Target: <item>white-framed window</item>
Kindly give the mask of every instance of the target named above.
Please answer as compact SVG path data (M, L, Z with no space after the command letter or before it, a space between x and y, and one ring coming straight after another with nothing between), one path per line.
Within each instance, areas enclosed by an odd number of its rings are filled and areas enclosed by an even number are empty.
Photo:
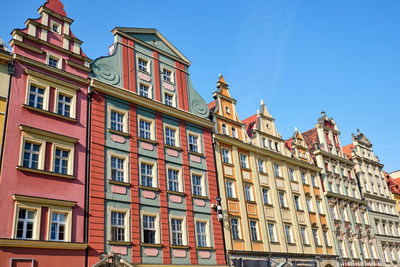
M151 98L151 93L150 86L143 83L140 83L139 86L139 95L147 98Z
M238 135L235 127L232 127L231 129L232 133L232 137L237 138L238 138Z
M312 229L312 234L314 239L315 245L319 246L320 244L320 240L318 232L319 231L315 228Z
M258 225L257 221L253 220L251 220L249 221L251 237L252 241L259 241L258 226Z
M286 204L285 193L281 191L280 191L278 193L280 205L280 207L284 208L288 206Z
M142 58L138 57L137 61L137 65L139 70L147 73L150 73L150 63L149 61Z
M204 174L191 172L192 190L192 194L198 196L206 196L206 188Z
M170 69L163 68L162 72L162 76L163 80L168 82L173 83L174 81L173 71L169 70Z
M147 213L142 213L142 242L145 244L159 244L160 242L159 234L158 233L160 228L159 227L159 221L158 216L157 214Z
M263 200L264 204L271 204L270 199L269 193L269 189L267 188L262 188Z
M258 169L260 173L265 173L265 167L264 162L265 161L258 159Z
M286 239L288 244L290 244L294 243L293 237L292 234L291 226L290 225L286 225L285 223L284 227Z
M51 223L50 240L55 241L65 241L66 237L65 234L68 215L62 212L57 212L55 211L51 213Z
M171 239L171 244L174 245L186 245L186 223L184 218L178 217L171 217L170 219Z
M57 90L57 94L56 103L57 110L54 112L62 116L74 118L75 116L75 107L74 102L75 104L74 94L69 94L62 91Z
M250 184L244 184L244 189L246 200L247 201L254 201L253 192L252 185Z
M61 26L60 24L55 22L56 21L51 20L50 25L50 30L55 33L60 34L61 34Z
M312 174L311 176L311 180L313 187L318 187L318 186L315 175Z
M179 192L183 192L183 185L181 173L181 170L169 167L168 167L167 171L168 179L168 188L170 191Z
M231 163L231 151L227 149L223 148L221 149L222 153L222 158L224 163Z
M200 247L209 247L210 245L208 225L208 221L205 220L195 219L196 223L195 228L196 232L196 236L197 246Z
M46 63L48 66L60 69L62 68L62 59L61 57L54 54L48 53L47 54L46 59Z
M23 158L23 162L22 166L28 168L35 169L39 169L40 158L40 154L42 150L42 146L44 146L40 143L36 143L29 140L26 140L24 143Z
M45 82L32 76L28 76L25 104L31 107L33 107L39 109L48 110L50 86Z
M300 226L300 233L302 241L302 244L307 245L309 244L307 233L307 230L305 226Z
M177 127L172 126L168 125L169 126L165 125L164 127L165 139L165 144L171 146L178 147L180 146L179 139L179 128Z
M277 240L275 228L275 223L269 222L267 223L268 231L271 243L272 242L277 242Z
M294 198L296 210L302 210L300 200L300 196L298 195L294 195Z
M243 154L240 154L240 163L242 168L248 168L248 164L247 157L248 159L247 155Z
M155 139L154 130L154 121L150 119L145 118L140 116L139 119L139 137L144 139L153 140Z
M319 214L324 214L324 211L321 200L317 199L316 202L317 210Z
M266 142L266 138L264 137L262 137L261 141L262 139L262 145L264 148L267 147Z
M230 180L226 180L226 184L227 196L229 198L236 198L236 193L234 181Z
M175 98L173 94L168 93L164 93L164 104L168 106L174 107L175 105Z
M193 152L200 153L202 152L201 141L201 135L193 132L187 131L188 141L188 147L189 151Z
M307 179L306 174L305 172L301 172L301 177L303 184L308 185L308 183Z
M230 114L230 110L229 106L225 106L225 112L226 114Z
M326 246L329 247L331 246L330 240L328 236L328 232L327 230L323 230L323 235L324 241Z
M109 221L108 240L114 242L129 242L130 240L130 233L129 229L130 214L128 209L120 209L112 207L113 208L109 207L108 210L109 217Z
M280 172L280 166L278 164L274 164L274 172L276 177L281 177Z
M72 175L73 175L73 159L74 159L73 155L74 151L73 147L67 146L62 146L57 144L53 144L53 157L54 161L53 166L53 172L61 174Z
M108 124L108 128L114 131L127 133L128 131L128 112L125 110L116 107L110 104L108 106L109 121Z
M16 238L19 239L38 239L37 233L35 236L35 228L40 227L36 224L39 219L37 214L37 209L32 209L21 207L18 210L17 224L16 233Z
M239 220L238 218L232 218L230 219L231 229L232 239L236 240L241 239L241 234Z
M310 198L306 198L307 207L309 212L314 212L314 208L313 206L312 199Z
M295 174L295 173L294 169L289 168L289 177L291 181L296 181Z
M129 159L127 155L121 154L114 152L109 151L108 153L109 155L108 156L110 164L109 166L110 172L109 174L110 180L120 182L128 182L128 172L129 174L128 163Z
M273 148L273 144L272 140L268 139L269 148L272 150L275 148Z
M141 186L151 187L155 188L159 186L157 185L156 172L156 167L154 162L153 162L141 160L139 161L140 171Z
M32 85L30 86L29 97L29 106L31 106L40 109L44 109L43 106L45 89Z
M227 128L226 124L222 124L221 128L222 130L222 134L227 135L228 133L227 132Z

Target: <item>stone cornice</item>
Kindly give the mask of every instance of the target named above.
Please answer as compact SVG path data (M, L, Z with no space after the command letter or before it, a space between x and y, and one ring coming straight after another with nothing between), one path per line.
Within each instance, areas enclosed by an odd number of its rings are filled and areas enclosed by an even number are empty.
M73 23L74 20L65 16L59 14L50 9L46 8L45 6L41 6L38 10L38 11L42 16L42 12L46 11L45 12L50 14L50 15L55 17L63 21L70 23L70 24Z
M14 247L35 248L55 249L72 250L83 250L87 248L87 244L85 243L67 242L45 241L33 240L11 239L7 239L1 238L0 241L0 247Z
M224 135L220 134L214 134L216 140L226 144L232 145L242 149L250 151L255 153L258 155L263 155L271 158L274 160L280 160L303 168L317 172L320 172L322 169L314 165L295 159L288 157L276 152L270 150L246 143L238 139L229 137L229 136Z
M384 202L390 203L392 204L396 204L396 201L392 199L389 199L385 197L378 196L368 193L363 193L363 196L366 198L368 198L381 201Z
M212 113L212 115L221 120L225 120L229 122L237 125L240 126L244 125L244 123L242 122L235 121L226 117L220 115L216 113Z
M35 197L22 195L13 194L13 198L15 201L22 202L36 203L44 205L55 206L74 207L77 203L78 202L72 201L60 200L56 199L52 199L39 197Z
M0 55L0 62L10 63L12 59L12 57L13 57L11 53L7 52L2 52L1 50Z
M200 126L212 129L214 127L214 123L208 120L195 115L186 111L180 109L167 106L157 101L147 98L140 96L137 94L122 88L113 86L92 78L91 80L91 84L94 90L110 95L129 102L134 103L143 107L148 108L173 117L189 122L193 123Z
M44 51L40 49L33 46L27 44L16 39L12 39L9 43L12 48L14 45L21 47L38 54L43 54L44 52Z
M356 166L354 165L356 164L352 161L348 159L343 158L333 154L320 149L313 152L313 153L315 156L320 155L333 159L334 159L340 162L351 166L352 167Z
M355 202L360 204L367 205L367 202L363 200L352 197L339 194L327 191L328 192L324 192L324 195L327 197L332 197L345 200L352 202Z
M233 98L228 97L222 94L217 91L216 91L214 92L213 93L213 97L216 98L217 96L228 101L233 103L234 104L238 103L237 102L237 100Z
M19 125L19 129L22 131L33 134L37 134L38 135L43 136L54 139L63 141L74 144L78 142L80 140L79 139L51 132L45 130L39 129L32 127L24 125Z

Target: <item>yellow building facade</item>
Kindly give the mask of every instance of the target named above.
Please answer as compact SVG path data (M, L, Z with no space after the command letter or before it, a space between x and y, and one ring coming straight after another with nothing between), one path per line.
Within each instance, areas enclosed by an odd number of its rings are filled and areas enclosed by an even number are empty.
M229 262L235 266L252 264L258 261L268 261L271 266L284 266L286 262L291 265L296 263L308 266L337 266L336 253L332 241L333 237L327 221L327 209L325 205L319 174L321 169L314 165L301 134L296 130L292 138L285 142L276 130L275 122L263 102L257 114L243 121L239 119L236 109L236 100L230 96L228 86L221 75L217 83L217 91L213 93L214 102L210 105L215 126L215 146L216 162L223 215L224 237Z

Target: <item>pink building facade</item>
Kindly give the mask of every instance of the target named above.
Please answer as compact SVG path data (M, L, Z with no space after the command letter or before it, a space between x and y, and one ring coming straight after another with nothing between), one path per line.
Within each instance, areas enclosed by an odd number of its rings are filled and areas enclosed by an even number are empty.
M80 47L82 42L72 34L70 26L74 20L68 18L61 2L57 0L49 0L37 10L41 16L37 19L26 19L26 28L13 30L10 44L15 56L15 73L12 81L6 126L4 152L0 185L0 212L4 218L0 222L0 266L83 266L85 259L85 204L87 105L87 91L90 59L85 56Z

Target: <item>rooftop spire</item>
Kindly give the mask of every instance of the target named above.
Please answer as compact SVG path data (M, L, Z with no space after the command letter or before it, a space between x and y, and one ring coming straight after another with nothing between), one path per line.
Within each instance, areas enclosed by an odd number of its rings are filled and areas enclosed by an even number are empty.
M219 74L219 78L217 83L221 83L222 84L227 85L227 84L224 79L222 74Z
M63 3L59 0L47 0L43 7L45 7L63 16L67 16L66 12L65 12Z

